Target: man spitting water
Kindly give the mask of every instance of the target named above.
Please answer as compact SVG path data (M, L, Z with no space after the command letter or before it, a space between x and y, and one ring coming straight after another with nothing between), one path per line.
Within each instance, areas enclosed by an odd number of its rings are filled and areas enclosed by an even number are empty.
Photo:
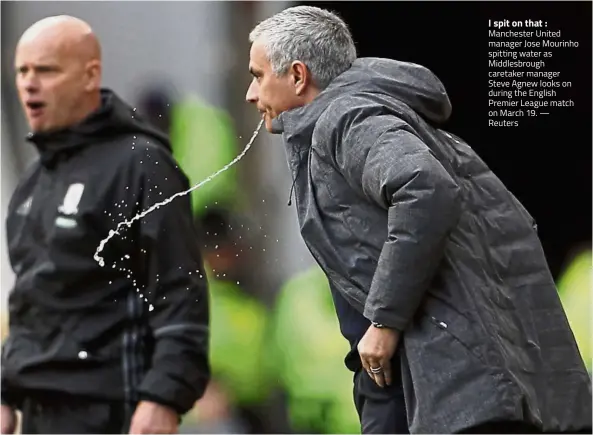
M345 363L354 373L355 402L363 433L493 433L574 432L591 430L591 383L561 305L531 215L463 140L442 129L452 110L444 85L424 66L387 59L359 58L347 25L333 13L314 7L299 6L287 9L258 24L250 34L251 47L249 69L253 77L245 98L263 114L267 131L282 135L292 176L301 235L329 280L341 331L352 347ZM512 248L513 262L506 260Z

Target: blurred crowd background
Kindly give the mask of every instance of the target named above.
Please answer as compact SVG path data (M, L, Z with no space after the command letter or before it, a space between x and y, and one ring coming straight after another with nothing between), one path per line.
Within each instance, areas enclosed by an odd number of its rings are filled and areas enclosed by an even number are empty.
M352 375L342 363L349 346L340 335L327 283L300 239L294 207L287 206L291 182L280 138L262 131L243 160L212 182L193 192L193 209L200 236L195 242L202 248L208 270L212 300L212 365L214 378L206 394L183 422L183 433L358 433L359 429L352 401ZM3 337L6 333L6 299L14 278L7 256L4 233L7 204L22 172L36 156L34 148L24 141L27 130L14 87L13 56L16 42L25 29L40 18L67 13L90 22L101 41L103 50L104 85L113 89L155 125L170 134L176 158L194 185L225 165L243 150L259 121L258 113L243 100L251 77L247 70L249 54L248 33L257 22L295 3L258 1L228 2L1 2L2 59L1 168L2 240L0 250ZM591 140L583 142L586 163L571 167L571 174L564 175L581 199L577 206L563 206L562 216L553 217L555 205L543 204L553 193L541 197L546 181L545 162L522 177L490 145L499 138L476 124L476 109L462 84L467 79L451 71L451 59L444 58L442 47L421 46L421 41L404 41L381 17L391 16L385 5L372 6L328 2L325 6L341 14L350 24L361 55L391 57L425 64L441 77L452 98L454 113L450 130L466 138L519 197L538 220L546 253L587 365L591 369L590 337L591 241ZM405 2L391 9L392 16L408 13L407 32L416 21L439 32L438 23L427 20L427 11ZM514 150L513 163L517 167L534 146L526 142L527 151ZM432 11L434 18L455 12Z

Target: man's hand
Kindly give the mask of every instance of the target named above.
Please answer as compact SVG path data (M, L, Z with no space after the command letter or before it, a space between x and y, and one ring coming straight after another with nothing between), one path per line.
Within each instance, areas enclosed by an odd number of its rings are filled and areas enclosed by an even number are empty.
M132 418L129 433L132 434L173 434L178 432L178 415L174 410L166 406L152 402L145 401L141 401L137 407Z
M1 413L0 418L1 434L11 434L15 433L17 421L16 414L15 410L10 407L6 405L1 405Z
M229 419L231 414L231 401L223 387L213 380L211 380L204 394L196 403L194 408L199 420L207 424L210 423L214 424L217 422Z
M392 380L391 366L390 361L396 349L399 339L399 331L384 327L380 328L371 325L358 344L357 348L361 358L362 364L364 369L375 382L381 387L391 384Z

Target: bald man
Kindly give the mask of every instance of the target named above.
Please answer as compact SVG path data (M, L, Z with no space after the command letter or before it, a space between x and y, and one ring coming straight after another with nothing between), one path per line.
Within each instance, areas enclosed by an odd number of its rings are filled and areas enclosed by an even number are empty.
M208 305L207 288L201 255L196 248L189 196L182 196L118 231L100 254L104 259L103 267L93 258L99 245L118 224L179 191L189 189L188 180L173 161L167 137L148 125L112 91L101 87L101 48L89 24L71 16L49 17L34 24L22 36L15 51L16 85L31 132L27 139L39 150L39 159L25 172L8 205L7 236L10 259L16 278L9 300L10 330L2 351L2 434L15 431L15 410L23 411L22 432L27 433L175 433L180 419L201 396L209 379L208 350Z

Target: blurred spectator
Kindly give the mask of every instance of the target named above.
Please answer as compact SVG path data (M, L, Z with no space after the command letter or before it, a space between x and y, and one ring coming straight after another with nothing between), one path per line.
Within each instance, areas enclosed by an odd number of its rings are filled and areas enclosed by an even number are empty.
M145 120L160 131L166 134L170 133L172 107L174 103L172 93L165 86L154 86L146 88L142 91L138 100L138 111Z
M225 111L218 109L207 104L196 97L188 97L175 104L172 110L170 132L174 155L181 167L188 176L192 185L199 183L231 162L238 154L236 134L231 118ZM199 216L207 212L207 208L213 206L224 207L232 211L237 211L243 206L241 196L236 194L239 189L236 166L233 166L191 193L194 213Z
M349 344L340 333L338 320L335 315L332 296L327 279L319 267L315 267L292 278L283 286L278 297L273 326L279 377L289 396L289 415L293 430L302 433L360 433L360 424L352 398L352 373L344 366L343 359L349 349Z
M272 370L273 361L267 343L268 313L266 307L243 289L241 278L244 274L241 239L232 235L230 217L226 211L210 209L198 219L197 226L201 233L200 246L204 250L211 300L211 331L210 356L213 381L204 397L198 402L193 414L193 421L186 422L201 432L211 432L231 430L235 433L271 433L265 405L273 387Z

